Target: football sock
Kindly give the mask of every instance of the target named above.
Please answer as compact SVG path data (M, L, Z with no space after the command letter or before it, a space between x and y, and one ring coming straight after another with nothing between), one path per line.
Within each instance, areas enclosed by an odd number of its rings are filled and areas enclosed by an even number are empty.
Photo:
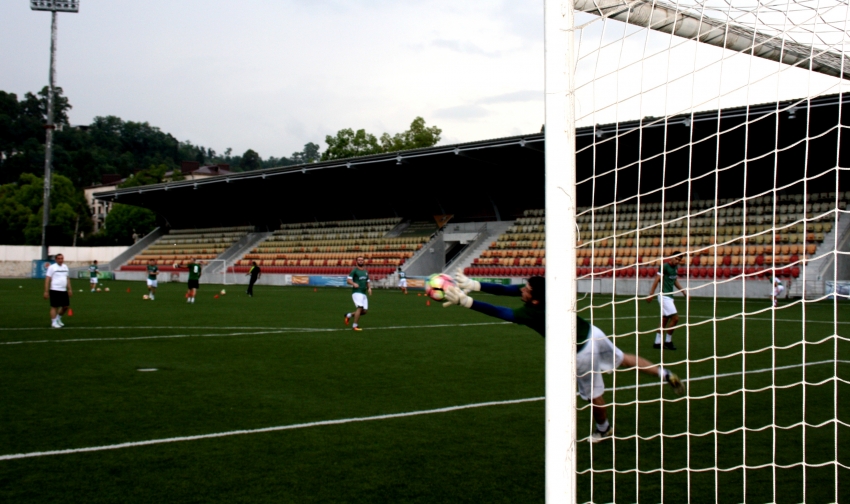
M669 332L666 336L666 340L665 338L666 343L670 343L672 340L672 334L670 333Z
M606 433L610 426L609 420L608 422L607 418L603 423L596 423L597 430L604 433L605 431Z
M354 328L358 327L358 325L359 324L355 323L353 325Z
M346 318L350 318L354 315L351 313L347 313L346 316ZM356 324L355 325L356 327Z
M656 346L657 345L661 343L661 335L660 333L656 333L655 342Z
M667 372L662 366L658 366L658 373L659 377L666 380L666 376Z

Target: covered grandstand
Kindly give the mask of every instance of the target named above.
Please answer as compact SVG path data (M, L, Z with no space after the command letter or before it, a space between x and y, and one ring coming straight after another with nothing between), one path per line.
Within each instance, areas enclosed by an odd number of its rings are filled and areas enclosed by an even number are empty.
M150 257L166 268L191 256L222 260L229 272L242 273L255 259L267 272L294 275L345 275L355 256L362 253L380 278L413 264L428 265L410 270L417 275L457 266L476 276L516 279L545 273L544 135L534 134L242 173L201 181L184 181L97 193L96 199L148 207L160 216L162 230L112 267L139 271ZM850 199L846 168L847 143L839 139L847 119L847 100L836 94L802 102L785 102L582 128L577 133L577 177L579 241L577 275L590 282L579 289L597 289L598 280L652 278L660 261L679 249L691 253L680 273L708 285L716 279L763 279L774 271L789 278L799 277L804 262L834 250L848 232L846 214L838 219ZM365 188L365 193L352 198L353 188Z

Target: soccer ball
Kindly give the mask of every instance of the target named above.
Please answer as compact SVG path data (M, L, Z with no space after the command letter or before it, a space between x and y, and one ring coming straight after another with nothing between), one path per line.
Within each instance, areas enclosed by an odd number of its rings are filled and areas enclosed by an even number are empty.
M109 292L110 289L107 287L103 289L105 290L103 291Z
M426 295L437 301L442 301L445 297L445 290L456 285L453 279L449 276L445 274L433 274L425 281L425 289Z
M225 289L222 289L220 293L221 295L225 295L226 293Z
M98 287L96 290L97 292L101 292L102 290L102 289Z
M143 299L146 300L150 299L149 298L149 296L147 295L143 295Z

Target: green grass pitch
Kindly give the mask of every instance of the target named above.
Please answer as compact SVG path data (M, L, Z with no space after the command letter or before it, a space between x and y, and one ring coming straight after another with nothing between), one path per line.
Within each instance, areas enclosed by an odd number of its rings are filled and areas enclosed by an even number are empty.
M50 330L41 281L0 279L0 502L542 502L544 498L544 340L528 328L506 324L463 308L444 309L413 293L406 296L395 290L376 290L359 334L343 326L343 314L351 308L349 289L256 287L253 299L238 286L226 286L227 295L213 299L220 287L203 285L195 305L185 304L183 284L162 284L155 301L142 301L146 288L142 282L106 282L112 292L93 293L78 279L65 329ZM772 313L766 300L747 302L748 319L711 320L741 312L741 302L691 300L687 315L691 328L676 332L676 353L651 349L658 305L596 296L593 319L625 352L637 352L689 378L687 400L626 369L606 377L617 439L595 445L579 442L579 501L704 502L827 502L835 500L836 477L843 492L850 484L850 471L832 463L850 464L850 429L830 420L849 421L850 348L845 340L850 334L850 308L839 304L837 326L832 303L791 305ZM580 402L577 433L584 439L592 428L589 410ZM518 307L520 300L478 295L479 300ZM3 455L70 451L5 460ZM811 468L768 466L775 456L778 465L811 464ZM166 440L93 451L83 449ZM433 411L468 404L474 408Z

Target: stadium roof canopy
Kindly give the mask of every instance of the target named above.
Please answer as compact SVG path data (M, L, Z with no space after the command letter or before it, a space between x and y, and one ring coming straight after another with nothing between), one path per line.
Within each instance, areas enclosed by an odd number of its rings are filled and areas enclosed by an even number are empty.
M544 208L544 133L533 134L239 173L193 181L181 181L96 193L95 198L153 209L173 227L194 227L244 225L277 228L281 222L362 219L396 216L424 218L439 214L455 214L455 221L512 219L526 208ZM832 95L809 100L800 100L679 115L582 128L577 131L577 176L579 205L599 205L619 201L651 201L725 198L757 195L774 187L801 193L804 177L809 192L835 190L836 169L847 156L847 141L837 148L841 127L850 124L849 98ZM839 176L847 178L847 170L839 170Z

